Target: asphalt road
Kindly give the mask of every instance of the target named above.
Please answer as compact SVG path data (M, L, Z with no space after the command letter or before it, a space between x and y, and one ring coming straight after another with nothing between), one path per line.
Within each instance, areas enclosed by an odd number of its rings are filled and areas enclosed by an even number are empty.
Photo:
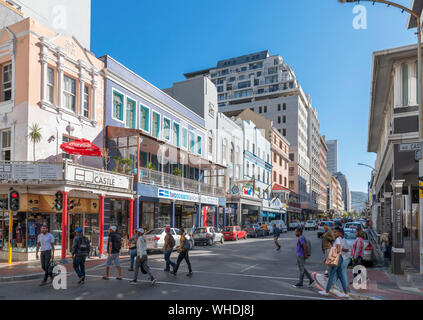
M183 261L177 276L164 272L164 260L161 254L150 254L149 263L158 282L152 287L146 275L140 273L138 285L134 286L129 284L134 272L128 272L129 258L121 261L124 279L121 281L114 279L117 274L116 269L112 267L109 281L101 280L105 266L101 265L87 273L86 283L78 286L76 274L72 274L67 277L67 290L56 290L50 285L39 287L39 280L3 283L0 287L0 299L50 299L54 300L69 299L83 300L98 299L143 299L164 300L168 299L185 300L253 300L268 299L284 300L289 299L326 300L327 298L318 294L318 287L307 288L308 280L304 281L304 288L298 289L292 286L298 282L298 269L296 265L296 240L294 232L290 231L281 235L279 242L282 246L281 251L276 251L272 238L263 238L243 240L236 242L226 242L222 245L217 244L212 247L204 246L195 247L190 253L190 257L194 272L192 277L186 277L187 267ZM323 271L324 267L322 263L323 257L315 231L306 231L305 236L312 241L312 256L307 262L306 267L310 272ZM172 253L172 260L176 260L177 253Z

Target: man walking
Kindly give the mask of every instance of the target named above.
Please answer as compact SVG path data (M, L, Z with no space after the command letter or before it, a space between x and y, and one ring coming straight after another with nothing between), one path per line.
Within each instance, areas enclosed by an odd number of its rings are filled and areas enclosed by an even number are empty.
M72 249L73 267L76 273L79 278L78 284L83 284L85 280L85 265L86 259L89 255L91 248L89 239L82 234L83 229L79 227L76 230L76 235L73 241Z
M139 271L141 269L143 273L147 273L150 277L151 283L153 286L156 282L156 279L155 279L147 262L148 262L147 247L147 242L144 236L144 229L140 228L137 231L138 238L137 243L137 253L135 265L134 279L129 283L135 285L136 285Z
M38 253L41 248L41 266L45 273L44 278L40 285L40 286L44 286L47 282L49 275L52 281L54 277L49 272L50 264L53 259L54 261L54 243L55 241L53 235L47 232L48 228L45 224L41 228L41 232L38 236L37 241L36 255L36 259L39 259L39 255Z
M307 245L307 242L304 236L303 237L303 232L301 228L296 228L296 237L298 238L297 243L296 251L297 255L297 264L300 272L299 281L294 287L298 288L302 288L303 287L303 283L304 275L309 279L309 287L311 287L314 282L310 274L305 267L305 261L309 256L308 252L309 252Z
M134 265L135 259L137 255L137 243L138 235L136 232L131 239L129 241L130 262L130 269L129 267L128 271L134 271Z
M185 260L188 266L189 272L186 276L192 276L193 272L192 271L191 264L189 258L190 242L185 236L185 231L181 227L180 232L181 237L180 241L180 245L178 249L179 254L176 265L171 273L175 275L176 276L178 270L181 262L183 261L181 260Z
M170 271L170 267L171 265L173 269L177 266L176 265L170 258L172 252L175 245L175 241L174 237L170 234L170 230L171 230L168 226L165 230L166 235L164 241L165 241L164 246L164 257L166 262L166 266L164 270L166 272Z
M276 250L278 251L282 248L281 247L278 242L278 239L280 235L280 229L275 225L277 224L273 224L273 231L274 241L276 246Z
M116 232L117 228L117 227L112 225L109 229L108 245L107 246L108 255L106 265L106 275L101 279L105 280L109 280L109 274L110 266L114 264L116 267L118 271L118 275L117 280L122 280L121 270L120 263L121 238Z
M328 223L325 223L324 226L325 233L322 236L322 249L324 256L325 260L325 262L328 257L331 248L334 241L335 241L335 237L333 232L330 228ZM328 277L329 267L330 266L326 265L325 276Z

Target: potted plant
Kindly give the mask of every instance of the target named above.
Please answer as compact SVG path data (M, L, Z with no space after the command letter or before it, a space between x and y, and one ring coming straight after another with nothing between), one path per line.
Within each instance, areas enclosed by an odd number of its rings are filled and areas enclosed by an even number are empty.
M180 176L182 176L182 171L178 168L174 168L173 171L173 175Z
M114 156L115 166L114 171L116 172L120 171L120 163L122 159L120 156L116 156L115 158Z

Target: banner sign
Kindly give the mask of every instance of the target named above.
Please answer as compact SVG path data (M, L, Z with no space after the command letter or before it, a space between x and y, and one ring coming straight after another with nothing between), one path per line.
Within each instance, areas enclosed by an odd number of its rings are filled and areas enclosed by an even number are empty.
M158 188L158 198L183 201L199 203L200 203L219 206L219 198L201 195L179 191L170 190L168 189Z
M14 163L12 164L0 164L0 180L13 180L11 181L20 180L63 180L62 169L62 164L46 164L41 163L37 164L25 163Z

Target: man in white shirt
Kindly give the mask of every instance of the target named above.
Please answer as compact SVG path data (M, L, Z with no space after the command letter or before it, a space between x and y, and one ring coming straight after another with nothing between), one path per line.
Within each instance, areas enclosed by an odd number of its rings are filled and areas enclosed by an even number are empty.
M42 268L45 272L44 278L40 285L41 286L46 285L47 281L49 275L52 281L53 279L52 274L49 274L49 271L51 260L54 260L54 243L55 241L53 235L47 232L48 228L45 224L41 228L41 232L38 236L37 241L36 255L36 259L39 259L39 255L38 253L41 248L41 264Z
M143 273L147 273L150 277L151 283L153 286L156 282L156 280L153 275L147 263L148 259L147 252L147 242L144 236L144 232L145 232L143 228L138 228L140 229L137 229L138 238L137 243L137 255L135 263L135 267L134 278L130 283L131 284L136 285L138 276L139 269L141 269Z

